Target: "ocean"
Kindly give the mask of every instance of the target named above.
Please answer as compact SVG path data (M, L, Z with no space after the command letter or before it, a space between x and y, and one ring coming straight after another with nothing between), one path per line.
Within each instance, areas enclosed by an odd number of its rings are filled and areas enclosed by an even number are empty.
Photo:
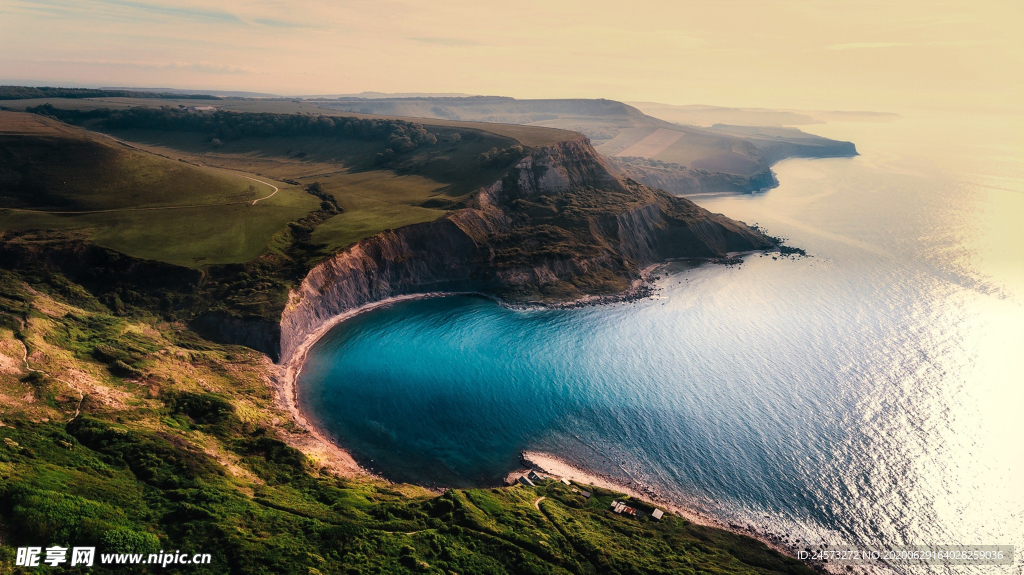
M659 495L730 523L788 536L801 544L902 545L1016 545L1018 566L1024 547L1024 249L1024 134L1020 117L920 113L881 123L834 123L807 127L808 131L857 143L861 157L787 160L774 167L781 187L754 195L708 195L691 198L700 205L787 238L810 257L752 254L739 266L671 264L657 272L655 296L640 301L574 309L511 310L486 299L463 296L401 302L360 315L337 326L313 347L298 382L299 403L312 420L376 471L395 480L454 487L496 484L518 465L522 449L553 454L584 468L648 488ZM1019 573L1019 567L924 567L923 572Z

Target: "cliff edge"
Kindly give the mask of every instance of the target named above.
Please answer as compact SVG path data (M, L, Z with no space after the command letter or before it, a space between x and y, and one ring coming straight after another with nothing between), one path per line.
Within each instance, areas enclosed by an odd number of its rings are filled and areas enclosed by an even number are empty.
M616 294L627 290L646 266L676 257L721 257L728 253L772 247L772 240L742 223L707 211L686 200L615 175L585 137L529 151L498 181L476 193L467 206L435 221L391 230L363 240L314 267L296 289L292 290L281 318L280 361L287 362L301 343L335 316L360 306L399 295L444 291L479 291L513 302L559 303L590 295Z

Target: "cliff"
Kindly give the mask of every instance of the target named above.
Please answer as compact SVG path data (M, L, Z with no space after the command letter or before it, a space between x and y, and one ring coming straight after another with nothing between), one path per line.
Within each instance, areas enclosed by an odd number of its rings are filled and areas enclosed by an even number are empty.
M480 291L516 302L558 302L590 295L612 294L627 290L645 266L672 258L691 257L719 257L731 252L768 248L772 241L741 223L707 211L689 201L616 176L585 138L534 150L523 158L499 181L478 192L468 206L434 222L414 225L382 233L360 242L316 266L291 294L281 318L280 361L287 362L304 339L332 318L355 307L399 295L443 291Z
M741 150L743 154L727 153L696 160L689 166L649 158L637 157L611 157L609 162L619 176L633 179L648 186L685 196L694 194L730 192L749 193L777 187L778 183L770 167L787 158L812 158L851 157L859 155L853 143L829 139L788 128L715 125L712 129L701 129L702 133L720 134L724 141L732 140L734 148ZM680 126L679 131L699 129Z
M648 186L684 196L705 193L748 193L776 187L779 183L767 165L753 175L741 175L690 168L676 164L653 161L642 158L611 158L610 162L620 176L638 181Z

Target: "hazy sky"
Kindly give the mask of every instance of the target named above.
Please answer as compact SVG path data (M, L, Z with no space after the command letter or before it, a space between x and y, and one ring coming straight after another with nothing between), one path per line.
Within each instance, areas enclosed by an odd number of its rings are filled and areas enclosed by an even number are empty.
M899 111L911 106L1017 108L1024 99L1024 5L1020 0L807 0L603 1L363 0L333 2L254 0L205 1L181 0L0 0L0 79L55 85L75 84L249 90L291 95L364 92L457 92L525 97L592 97L672 103Z

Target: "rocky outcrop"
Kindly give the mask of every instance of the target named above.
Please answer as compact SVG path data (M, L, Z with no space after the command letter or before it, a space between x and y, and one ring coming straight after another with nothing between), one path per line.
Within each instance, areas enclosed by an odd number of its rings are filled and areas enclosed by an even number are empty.
M486 292L511 301L549 302L625 290L645 266L671 258L690 257L718 257L728 253L769 247L770 240L743 224L709 212L684 199L650 189L634 181L617 178L584 138L537 150L518 162L500 181L478 192L470 206L433 222L404 227L365 239L315 267L292 293L281 318L280 360L287 362L306 337L338 315L362 305L405 294L458 291Z

